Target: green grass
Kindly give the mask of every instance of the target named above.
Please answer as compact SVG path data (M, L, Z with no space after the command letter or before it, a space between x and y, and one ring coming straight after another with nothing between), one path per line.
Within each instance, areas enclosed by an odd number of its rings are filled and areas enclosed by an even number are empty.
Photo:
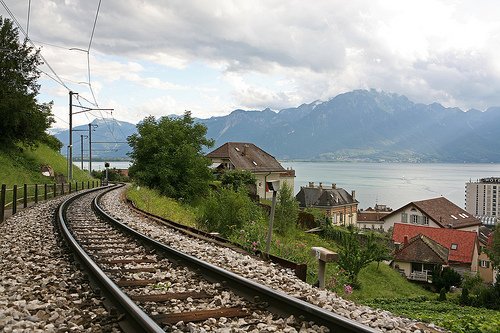
M436 300L437 296L429 297L420 297L393 299L376 299L362 302L370 306L386 310L398 315L426 322L431 322L441 327L446 328L455 333L493 333L500 332L500 311L491 310L466 306L461 306L449 301L440 302Z
M426 290L418 285L409 282L396 271L384 263L380 263L378 270L377 268L377 263L373 262L360 271L359 280L361 284L361 289L355 291L348 297L355 301L361 301L376 298L391 298L408 297L423 296L432 297L436 294Z
M143 187L132 186L127 189L127 198L131 200L137 207L153 214L187 226L196 227L196 210L193 208L179 203L173 199L163 196L157 191Z
M54 179L50 177L46 177L41 174L40 167L43 165L49 165L53 168L55 173L67 175L67 164L66 160L60 153L53 150L41 143L34 151L28 148L18 149L12 149L8 151L0 151L0 183L5 184L9 187L15 184L19 185L26 184L35 184L54 183ZM87 173L74 166L73 169L73 178L77 181L93 180Z

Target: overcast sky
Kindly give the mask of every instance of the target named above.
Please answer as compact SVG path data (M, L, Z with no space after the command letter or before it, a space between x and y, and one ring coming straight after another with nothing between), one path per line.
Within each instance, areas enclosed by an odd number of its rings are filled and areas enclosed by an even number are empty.
M205 118L227 114L237 108L261 110L268 107L275 110L320 100L326 100L346 91L372 88L405 95L415 102L428 103L437 102L450 107L485 109L491 106L500 106L500 13L497 1L408 0L324 1L264 0L260 1L198 0L102 0L89 54L92 86L99 108L114 108L113 117L135 123L149 115L181 114L190 109L195 117ZM4 0L30 38L41 48L41 53L66 86L88 100L94 101L88 85L87 53L73 48L88 49L99 0L31 0L29 28L27 24L29 0ZM42 74L40 101L55 101L53 110L57 118L56 127L67 127L68 115L68 89ZM92 114L74 115L75 124L86 124L93 118ZM0 5L0 15L10 18L5 9ZM47 66L41 66L43 71L54 76Z

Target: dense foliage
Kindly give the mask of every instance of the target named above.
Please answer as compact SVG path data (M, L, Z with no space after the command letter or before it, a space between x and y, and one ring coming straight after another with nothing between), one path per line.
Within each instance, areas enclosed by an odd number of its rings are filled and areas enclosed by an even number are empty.
M129 174L141 185L145 185L151 188L159 190L162 194L172 198L190 201L203 196L208 192L209 184L213 177L209 167L211 162L203 155L202 150L204 146L209 147L213 146L213 141L206 138L206 126L199 124L195 124L190 112L186 112L183 117L176 118L164 117L157 120L152 116L146 118L136 126L139 132L128 137L128 142L133 151L128 155L132 158L133 163L129 170Z
M299 212L299 205L293 194L293 190L287 183L283 183L278 193L276 208L275 213L274 228L277 233L284 235L292 232L296 229Z
M0 131L0 147L11 146L16 143L20 143L32 146L41 138L46 137L45 131L53 121L51 111L52 103L38 103L36 98L40 87L37 83L40 73L37 67L41 64L39 52L28 45L26 41L20 43L18 30L13 25L11 21L0 16Z
M485 250L489 257L493 265L493 267L500 268L500 232L498 228L493 232L492 236L492 243L487 246Z
M432 283L437 291L441 290L443 288L448 292L452 286L459 287L462 279L459 273L449 267L445 267L442 269L438 268L433 271Z
M237 191L241 188L245 188L256 183L256 179L254 175L250 171L246 170L226 170L219 175L219 180L221 181L221 185L227 188Z
M244 190L234 191L230 189L223 188L216 191L212 191L209 196L204 199L200 208L200 216L198 222L199 226L208 231L213 232L218 232L226 238L243 229L246 225L263 219L263 212L248 196Z

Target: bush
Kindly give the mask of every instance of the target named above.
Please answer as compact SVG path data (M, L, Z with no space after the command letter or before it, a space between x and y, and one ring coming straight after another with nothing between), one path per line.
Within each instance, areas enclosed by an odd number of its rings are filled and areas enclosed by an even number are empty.
M262 210L249 198L244 190L240 190L237 192L223 188L218 191L212 191L208 197L201 203L200 208L201 213L198 219L198 225L205 230L213 232L219 232L223 237L228 237L237 231L241 230L244 225L263 218Z
M450 267L446 267L441 270L439 269L434 270L433 275L432 282L436 289L437 290L441 290L443 287L448 292L451 286L460 286L462 278L461 278L460 274L455 271Z
M296 228L298 217L299 212L298 203L293 194L291 187L287 183L283 183L279 192L278 195L276 207L274 228L278 234L284 235L293 232Z
M438 299L438 301L446 301L446 292L447 292L445 288L443 288L445 287L441 288L440 293Z

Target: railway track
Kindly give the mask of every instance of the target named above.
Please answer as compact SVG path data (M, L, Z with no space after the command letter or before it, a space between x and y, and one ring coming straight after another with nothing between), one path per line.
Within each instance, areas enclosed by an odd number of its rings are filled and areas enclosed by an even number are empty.
M249 331L298 331L305 328L310 331L353 332L375 332L374 329L257 283L178 251L141 234L106 214L99 204L99 198L109 189L87 192L69 199L58 208L58 225L64 237L91 281L102 294L110 311L121 314L120 326L127 332L197 331L202 330Z

